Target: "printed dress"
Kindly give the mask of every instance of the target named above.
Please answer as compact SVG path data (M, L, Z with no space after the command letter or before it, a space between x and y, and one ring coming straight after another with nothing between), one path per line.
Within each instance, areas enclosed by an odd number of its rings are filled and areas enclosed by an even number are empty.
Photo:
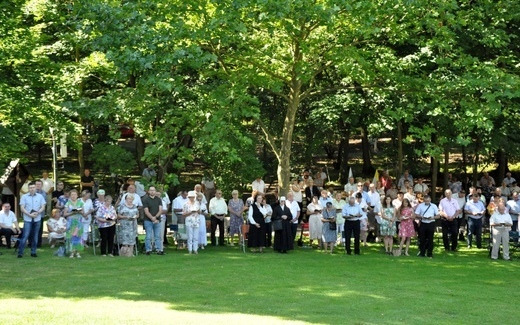
M396 233L396 226L395 222L391 222L385 219L381 218L380 229L380 234L383 236L394 236ZM393 207L391 208L384 208L383 211L385 217L388 218L393 218L394 216L394 209Z
M76 213L72 214L67 217L67 223L66 238L67 242L66 246L67 252L78 251L83 251L85 242L82 238L83 233L84 229L82 221L83 218L81 212ZM70 200L69 199L65 205L65 209L69 212L74 210L78 210L83 211L83 201L78 199L75 203Z
M244 206L244 202L240 199L236 199L238 200L230 199L229 202L228 206L232 212L230 214L230 230L229 234L232 236L235 234L240 234L240 227L241 227L243 223L242 210Z
M119 245L135 245L136 241L137 233L137 221L136 217L131 219L121 219L119 222L119 226L117 229L117 237ZM138 211L137 206L128 207L125 203L119 207L118 213L123 216L134 216L138 215Z
M407 207L402 209L401 215L402 217L399 230L399 236L402 237L414 237L415 235L414 222L412 217L413 213L413 208L409 207Z

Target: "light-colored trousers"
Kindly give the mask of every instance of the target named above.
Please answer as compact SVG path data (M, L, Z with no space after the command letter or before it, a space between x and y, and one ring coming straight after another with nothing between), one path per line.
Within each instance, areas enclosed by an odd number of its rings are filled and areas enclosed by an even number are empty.
M509 254L509 231L510 227L493 227L492 231L493 247L492 245L491 259L498 259L498 252L501 243L503 247L503 257L506 261L510 259Z
M199 234L199 227L195 227L187 226L186 229L187 233L187 237L188 251L191 252L197 252L198 248Z

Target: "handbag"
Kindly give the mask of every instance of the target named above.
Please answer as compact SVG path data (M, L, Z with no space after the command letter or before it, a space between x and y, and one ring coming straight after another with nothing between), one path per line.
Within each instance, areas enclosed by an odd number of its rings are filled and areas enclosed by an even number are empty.
M273 231L278 231L282 230L283 226L282 224L282 220L280 219L276 219L278 220L273 220L272 223L272 227Z
M337 226L336 222L329 222L329 229L332 230L337 230Z

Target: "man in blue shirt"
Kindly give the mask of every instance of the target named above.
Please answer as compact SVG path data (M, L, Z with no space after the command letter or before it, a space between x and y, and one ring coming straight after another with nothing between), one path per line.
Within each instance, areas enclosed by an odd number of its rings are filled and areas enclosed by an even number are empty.
M477 248L481 248L482 226L482 219L485 214L486 209L483 202L482 202L478 193L474 193L472 196L472 199L467 201L464 208L465 212L468 217L468 229L467 242L468 248L472 248L472 238L475 233L476 237Z
M435 229L435 219L439 219L439 212L438 208L435 204L431 203L431 197L428 195L424 195L424 202L418 205L414 213L414 217L420 219L419 234L419 247L420 251L418 256L423 257L428 256L429 258L433 258L433 240Z
M36 186L34 182L29 183L29 192L23 195L20 202L21 211L23 215L24 223L23 236L19 245L18 258L22 258L27 240L31 235L31 257L37 257L36 251L37 249L39 231L41 227L42 214L45 210L46 201L41 194L36 193Z

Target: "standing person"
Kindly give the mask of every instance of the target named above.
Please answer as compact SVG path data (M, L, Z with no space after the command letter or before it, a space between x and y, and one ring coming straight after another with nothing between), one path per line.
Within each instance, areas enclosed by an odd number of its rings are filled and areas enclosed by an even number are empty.
M164 255L162 243L163 243L162 238L161 215L162 215L162 202L161 198L156 195L156 190L154 186L150 186L148 190L148 196L145 196L143 200L143 207L145 216L144 225L146 233L145 243L146 255L150 255L152 251L151 240L152 242L152 234L155 241L155 248L157 255Z
M505 203L499 202L495 213L491 216L490 221L490 225L492 228L492 234L493 244L491 254L491 259L495 260L498 259L498 253L500 244L502 244L503 250L503 260L510 260L509 253L509 231L512 225L512 220L509 214L506 210Z
M344 205L342 212L342 216L345 220L345 248L346 254L350 255L352 254L351 245L351 238L354 237L354 255L360 255L360 232L361 228L360 223L360 218L362 217L363 213L359 204L356 204L356 198L350 195L349 199L348 204Z
M163 239L163 247L167 245L168 245L167 234L167 229L166 225L167 221L167 213L169 210L169 206L171 202L171 201L167 193L168 192L164 190L163 186L160 186L156 191L156 195L161 198L162 206L162 213L160 217L161 225L161 232Z
M387 171L383 171L381 176L380 179L381 184L385 191L385 194L392 186L392 180Z
M73 189L70 193L70 198L67 202L65 206L64 215L67 219L67 229L66 233L67 243L67 247L66 251L70 253L70 258L75 258L73 257L82 258L79 252L84 250L84 245L83 234L84 228L82 223L83 213L83 201L78 198L79 195L77 190Z
M384 238L384 242L385 250L387 255L393 255L393 238L396 233L396 224L395 222L397 218L396 210L392 204L392 199L390 196L386 196L383 208L380 214L381 218L380 229L380 233Z
M54 248L56 240L65 238L66 231L67 225L67 221L62 217L59 209L53 209L51 213L51 218L47 221L48 237L50 248Z
M83 203L83 217L81 220L83 227L83 237L82 239L85 244L84 246L87 248L89 247L87 244L88 241L89 231L92 221L92 214L96 211L94 207L93 201L91 199L91 194L88 190L83 190L81 194L81 200ZM94 241L91 243L94 245Z
M293 193L294 201L296 201L297 202L299 206L299 210L302 211L303 207L303 195L302 190L303 192L304 185L303 181L302 181L297 178L295 179L294 179L292 184L291 187L291 192ZM298 222L300 222L303 218L303 214L301 213L299 214L298 215ZM295 234L292 235L295 236Z
M41 195L45 202L47 202L47 194L43 189L43 183L40 179L35 181L36 189L36 193L40 195ZM37 247L40 248L42 247L43 225L43 222L45 218L45 210L40 213L40 215L41 221L38 236L38 240ZM31 242L31 238L29 238L30 243Z
M37 247L39 230L41 226L42 217L41 216L45 209L45 200L43 196L36 193L36 186L35 182L30 182L28 188L29 192L23 195L20 201L20 206L24 221L23 236L19 246L18 254L18 258L22 258L27 240L31 237L31 257L37 257L36 251Z
M272 231L273 233L272 226L272 218L273 210L270 204L268 204L266 199L267 198L263 197L262 204L265 206L266 210L266 216L264 220L265 221L266 233L266 239L265 244L266 242L266 247L271 247L272 245Z
M172 204L172 224L177 224L179 223L184 224L184 218L182 215L183 208L184 204L188 201L188 191L183 189L173 201ZM203 195L201 195L201 200L203 199ZM182 218L182 223L181 221Z
M291 214L291 210L286 204L286 199L283 195L280 199L280 205L274 208L272 216L272 222L280 222L281 219L282 226L282 230L275 230L273 249L281 253L285 254L289 250L294 249L294 238L292 234L291 229L290 220L294 220L294 216Z
M337 234L339 234L339 242L340 246L344 241L345 240L344 233L344 226L345 220L342 215L342 211L343 207L347 204L345 200L342 197L342 193L339 191L337 191L334 196L332 203L334 207L336 212L336 216Z
M351 196L355 191L356 193L357 188L357 184L355 183L355 179L354 177L350 177L348 183L344 186L344 190L347 194L347 196Z
M257 192L258 193L264 195L266 191L266 186L264 181L263 181L261 176L259 176L251 183L252 191L256 190Z
M313 240L317 239L318 243L318 247L321 248L322 226L322 220L321 222L323 207L319 201L318 196L312 196L312 201L307 207L307 213L309 216L309 234L310 246L312 247Z
M200 221L199 216L201 211L199 201L196 200L197 194L195 191L189 191L188 194L188 201L184 204L183 209L183 216L185 217L185 221L187 234L188 254L198 254L198 247L199 229Z
M113 251L115 231L117 216L116 210L112 204L112 197L108 194L105 198L103 192L104 202L98 206L97 211L95 215L95 221L98 225L100 236L101 255L113 257ZM99 194L101 190L99 190L98 193Z
M476 235L476 240L477 248L481 249L482 223L482 219L485 214L486 210L484 203L480 200L480 196L478 193L474 193L470 201L466 202L465 208L465 212L468 217L468 230L467 241L468 249L472 247L472 241L473 235Z
M290 191L287 195L287 199L285 203L288 208L290 209L292 218L290 221L291 230L292 238L292 242L294 243L297 231L300 216L301 212L300 203L296 201L294 192Z
M265 225L265 218L267 214L267 210L264 204L262 204L263 198L262 193L258 193L255 198L255 202L250 206L248 213L248 218L250 225L248 236L248 247L252 249L252 252L256 252L256 248L262 254L265 247L266 232Z
M42 171L42 179L41 177L42 184L42 188L41 188L45 195L46 203L46 210L45 212L47 216L51 216L51 211L53 206L52 201L52 193L54 190L54 180L50 178L49 177L48 173L46 170Z
M324 253L329 252L329 246L330 248L330 254L333 254L334 249L334 245L337 240L336 210L333 206L332 202L327 202L325 209L322 214L322 218L321 220L323 224L322 229L324 245Z
M445 251L450 251L457 252L458 236L458 225L457 218L461 211L458 202L455 198L452 198L452 192L448 188L445 192L445 197L440 201L439 206L439 213L441 217L441 221L443 238L443 242ZM450 242L449 238L451 235L451 249L450 246Z
M216 196L210 200L209 207L211 218L211 245L216 247L216 238L215 233L218 224L219 230L219 245L224 247L224 219L227 213L227 205L225 201L222 197L222 192L219 188L216 191Z
M203 196L202 202L205 202L203 203L208 204L208 201L202 190L202 186L201 184L197 184L194 186L194 190L197 196L200 194Z
M416 236L415 230L413 216L414 211L409 200L404 198L401 205L398 209L398 217L401 221L399 229L399 237L401 238L399 250L400 255L402 253L403 245L406 243L404 254L405 256L409 256L409 247L412 237Z
M51 195L52 207L53 208L57 207L59 197L64 194L64 182L62 181L58 181L56 185L56 189L53 191Z
M363 243L364 247L367 247L367 238L369 229L368 226L369 225L367 213L368 209L368 206L361 193L356 193L355 196L355 203L360 206L361 212L361 217L359 218L360 224L360 241Z
M93 175L92 177L91 174L91 170L87 168L85 170L84 168L84 173L82 177L81 175L81 189L82 191L86 190L90 192L91 193L93 193L94 179Z
M455 198L457 201L459 205L460 212L456 219L457 221L457 227L459 232L458 236L460 241L465 241L464 233L466 228L466 221L464 217L464 209L466 201L465 189L461 189L455 196Z
M142 175L144 179L148 182L155 182L156 180L157 175L156 171L151 167L153 166L146 166L148 167L144 168Z
M512 199L507 202L507 207L509 211L509 213L513 223L512 226L512 230L517 232L518 228L518 217L520 213L520 200L519 193L515 190L512 194Z
M232 199L229 200L228 205L228 209L230 216L230 229L229 233L231 238L230 239L230 246L234 246L234 234L240 235L242 225L244 221L243 216L243 212L247 210L247 207L245 206L243 201L239 198L239 194L237 190L232 190Z
M417 206L415 210L414 217L420 219L419 231L420 251L418 255L420 257L425 257L426 255L430 258L433 258L433 240L435 229L435 219L439 218L438 208L435 204L431 203L431 198L428 194L424 196L424 201Z
M118 244L121 245L119 253L120 253L120 256L133 256L134 248L136 244L137 230L137 219L139 215L138 207L134 203L135 197L137 194L133 193L129 193L125 197L125 199L122 204L117 207L118 215L119 227L117 231Z
M204 195L198 194L197 195L197 202L198 200L200 206L199 223L199 235L198 233L199 238L198 239L199 249L204 250L206 245L207 245L207 234L206 219L209 215L208 211L207 206L206 204L202 202L203 196Z
M11 249L11 236L19 236L21 233L16 216L15 216L14 212L10 210L11 206L9 202L4 202L2 205L2 209L0 212L0 237L5 235L6 241L6 245L7 249Z
M308 206L312 201L314 196L316 196L319 198L321 195L321 193L317 186L315 186L313 180L311 179L310 178L307 182L307 186L305 189L306 202ZM321 230L321 225L320 228Z

